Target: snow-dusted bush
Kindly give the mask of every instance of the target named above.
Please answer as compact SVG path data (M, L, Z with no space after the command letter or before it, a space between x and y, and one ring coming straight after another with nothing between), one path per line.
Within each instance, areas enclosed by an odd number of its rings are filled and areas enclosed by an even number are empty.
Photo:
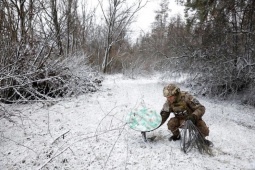
M69 56L63 59L63 56L59 56L53 53L50 46L44 45L42 48L30 49L23 45L21 45L14 48L7 49L9 56L5 56L4 53L0 56L3 62L1 62L0 85L0 98L1 102L8 103L25 102L30 101L49 100L60 97L75 95L88 92L93 92L97 90L101 83L102 79L99 74L86 64L87 59L86 59L85 55L75 56Z
M171 58L164 61L165 66L161 66L166 70L164 74L162 74L162 78L177 78L181 80L182 76L180 75L185 75L184 81L183 83L191 88L195 93L210 97L215 97L219 99L225 99L236 100L236 99L244 104L249 104L255 106L255 83L254 79L255 73L255 68L252 64L239 61L237 67L235 63L236 61L231 59L231 57L227 57L224 55L214 56L216 55L206 56L199 56L181 57Z
M67 88L66 94L67 96L76 95L83 94L81 93L93 92L97 91L100 86L101 86L101 82L103 81L103 77L99 72L94 69L87 63L88 61L86 55L80 55L76 56L68 57L60 63L61 66L65 66L65 75L69 75L70 77L65 87Z

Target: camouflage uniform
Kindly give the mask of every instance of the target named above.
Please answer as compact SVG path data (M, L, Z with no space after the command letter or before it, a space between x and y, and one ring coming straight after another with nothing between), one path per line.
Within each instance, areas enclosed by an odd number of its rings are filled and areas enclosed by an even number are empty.
M205 111L205 107L199 103L199 101L187 92L181 92L179 88L176 86L172 84L170 84L164 88L164 96L166 97L170 95L174 95L176 96L176 100L172 103L171 103L167 100L163 106L163 108L161 112L162 120L163 118L162 124L167 120L171 112L173 112L175 116L169 120L167 125L169 130L173 133L173 136L179 136L180 132L179 131L179 127L183 124L186 119L188 115L192 114L196 115L197 121L196 120L196 125L197 127L204 136L204 137L209 135L209 129L205 123L202 119L203 114L204 115Z

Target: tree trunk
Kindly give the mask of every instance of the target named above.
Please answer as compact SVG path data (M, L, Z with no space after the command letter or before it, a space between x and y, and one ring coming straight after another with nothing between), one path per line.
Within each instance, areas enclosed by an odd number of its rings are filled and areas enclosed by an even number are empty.
M56 4L56 0L52 0L50 1L51 3L51 9L53 20L53 22L55 30L56 37L57 41L57 45L59 49L59 55L62 55L63 54L63 50L61 38L60 33L60 26L58 20L58 16Z

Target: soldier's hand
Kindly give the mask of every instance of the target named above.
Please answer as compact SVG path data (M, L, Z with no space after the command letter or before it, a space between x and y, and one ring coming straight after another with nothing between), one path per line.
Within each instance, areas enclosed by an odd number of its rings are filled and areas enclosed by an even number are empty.
M162 122L165 122L168 118L170 114L170 112L161 111L160 114L162 118Z
M183 108L182 107L173 107L172 110L173 108L173 112L176 112L174 113L179 112L183 111Z
M162 117L168 117L170 113L169 112L161 111L160 113Z
M182 112L186 110L186 106L184 105L178 105L180 106L176 106L172 108L173 112L177 112L178 114L178 112Z
M191 120L194 125L196 124L198 119L196 115L195 114L191 114L187 116L186 119L187 120Z

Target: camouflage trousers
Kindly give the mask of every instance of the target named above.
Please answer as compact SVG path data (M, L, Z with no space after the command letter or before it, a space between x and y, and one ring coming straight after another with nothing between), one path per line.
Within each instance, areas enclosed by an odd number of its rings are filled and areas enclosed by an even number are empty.
M179 127L180 129L183 124L184 124L185 120L186 119L174 117L170 119L167 124L168 128L173 134L174 136L178 136L180 134ZM204 136L205 137L209 135L209 129L206 124L202 119L199 119L196 124L196 126L199 130Z

